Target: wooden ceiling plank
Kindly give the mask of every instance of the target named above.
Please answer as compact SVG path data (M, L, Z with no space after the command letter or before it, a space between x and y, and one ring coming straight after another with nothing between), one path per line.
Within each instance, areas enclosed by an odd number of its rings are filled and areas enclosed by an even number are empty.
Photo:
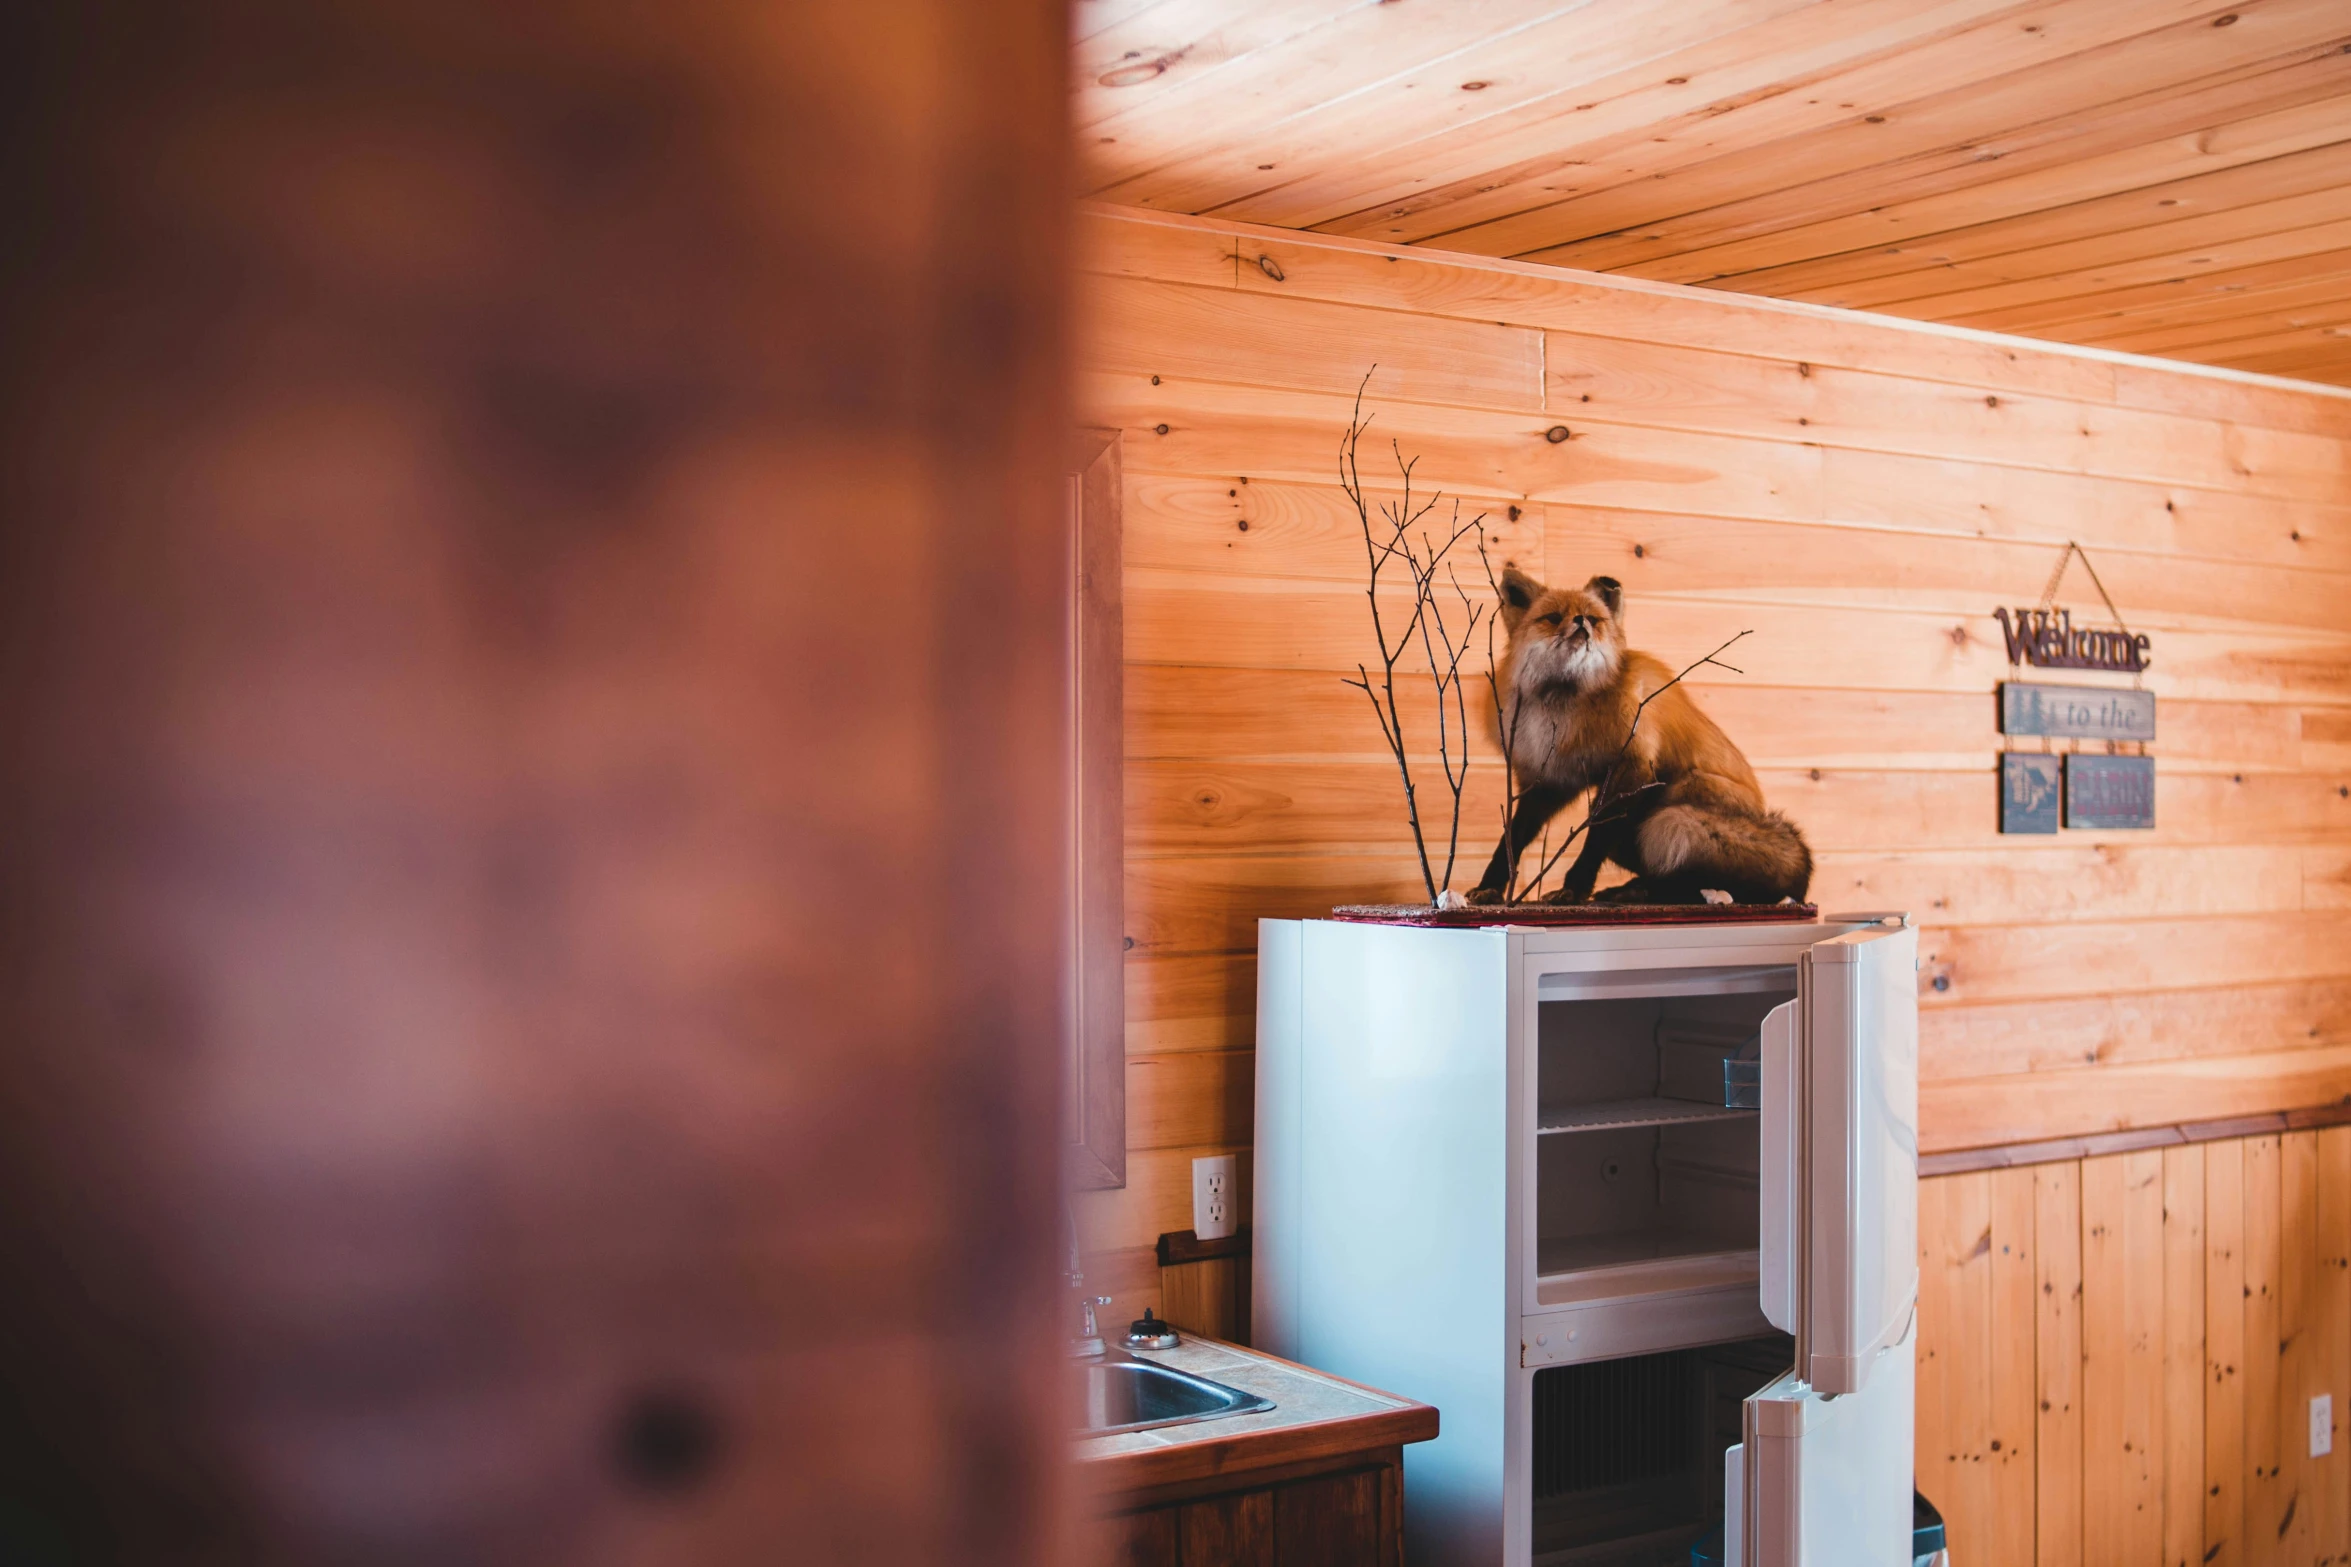
M1571 264L1632 267L1706 246L1765 236L1807 223L1861 215L1877 207L1952 192L2013 172L2046 169L2260 113L2351 92L2351 52L2327 42L2096 105L2093 113L2049 82L2014 122L1986 135L1981 103L1972 97L1951 106L1953 139L1913 155L1792 184L1770 179L1719 205L1571 246L1578 256ZM1809 167L1803 146L1792 146L1790 167ZM2092 89L2102 91L2101 73L2091 73Z
M2351 345L2306 348L2206 361L2219 367L2247 370L2265 374L2286 375L2315 380L2328 380L2340 385L2351 372Z
M2180 276L2118 289L2100 289L2031 306L2013 307L1953 322L1995 331L2045 330L2129 312L2199 304L2224 299L2235 293L2255 293L2317 279L2351 276L2351 249L2296 256L2252 266Z
M2351 222L2337 221L2151 255L2142 255L2013 282L1968 284L1951 293L1928 296L1878 307L1885 313L1925 320L1971 321L2002 309L2156 281L2195 272L2222 270L2340 250L2351 245Z
M2189 256L2264 236L2296 233L2351 218L2351 187L2333 187L2287 198L1972 260L1960 261L1885 277L1773 293L1772 297L1802 298L1843 308L1880 309L1977 288L2040 280L2098 267L2167 256ZM1741 291L1765 292L1748 284Z
M1354 0L1326 20L1172 85L1154 99L1095 122L1080 133L1098 173L1091 193L1101 199L1173 210L1154 192L1153 171L1179 167L1185 159L1252 143L1298 117L1414 74L1451 55L1593 5L1602 0L1458 0L1446 5L1382 5L1373 0ZM1282 8L1313 4L1316 0L1278 0ZM1101 145L1101 136L1116 137L1116 145Z
M1589 76L1513 113L1411 139L1382 138L1377 156L1327 160L1261 195L1221 210L1237 219L1393 238L1421 238L1420 232L1386 232L1425 206L1442 204L1454 183L1495 184L1510 179L1510 163L1532 161L1517 177L1534 180L1582 161L1592 149L1655 133L1657 127L1712 116L1726 102L1777 91L1790 77L1836 69L1901 48L2027 0L1856 0L1850 4L1806 0L1791 6L1746 5L1707 35L1679 27L1655 36L1675 44L1613 74ZM1655 28L1654 10L1643 31Z
M1723 115L1683 136L1650 137L1583 172L1584 192L1496 220L1429 236L1445 248L1611 267L1617 260L1562 252L1620 234L1635 235L1783 181L1793 169L1817 179L1956 144L2004 124L2046 118L2062 105L2088 112L2113 100L2118 80L2138 88L2178 82L2275 57L2308 42L2323 20L2340 15L2326 0L2248 0L2240 23L2215 33L2209 0L2176 0L2158 7L2115 0L2049 0L2029 12L2037 24L2001 16L1921 51L1884 58L1794 93ZM2118 63L2127 57L2136 76L2122 74Z
M2344 123L2335 142L2298 152L2038 211L2031 210L1893 246L1876 246L1719 278L1725 286L1778 296L1937 269L1957 263L1998 259L2175 223L2186 217L2230 211L2331 190L2351 182L2351 122Z
M2338 273L2271 290L2246 291L2159 310L2114 312L2090 320L2067 323L2068 336L2095 346L2115 346L2115 338L2176 330L2189 331L2327 308L2351 299L2351 273Z
M2243 360L2213 362L2221 366L2269 375L2284 376L2339 385L2351 385L2351 352L2326 351L2259 356Z
M2351 322L2351 303L2338 303L2330 307L2282 311L2227 320L2120 332L2094 343L2122 351L2161 356L2196 352L2199 358L2227 352L2233 345L2251 348L2257 339L2319 332L2323 335L2342 335L2337 329Z
M1625 269L1662 281L1701 283L1805 259L1885 245L1921 245L1932 236L1976 226L2018 213L2043 211L2235 167L2351 139L2351 92L2236 120L2200 123L2178 133L2096 156L2075 156L2041 167L1982 180L1912 201L1879 201L1866 210L1635 263ZM2351 90L2351 54L2335 50L2322 58ZM1998 173L2001 163L1975 164L1985 174Z
M1677 52L1740 26L1744 18L1812 7L1816 0L1694 0L1661 11L1647 0L1597 0L1583 9L1440 58L1376 87L1293 116L1278 126L1154 170L1134 188L1149 190L1156 207L1304 227L1293 187L1301 174L1362 167L1367 150L1380 166L1399 166L1411 160L1413 146L1452 135L1479 140L1554 103L1587 97L1594 81L1630 74L1657 79ZM1980 5L1987 0L1945 0Z
M1994 14L1979 0L1923 8L1895 0L1855 0L1848 10L1821 4L1687 50L1668 61L1669 79L1649 70L1595 84L1563 113L1500 128L1477 144L1414 147L1412 161L1393 168L1383 160L1343 172L1349 201L1334 194L1314 229L1371 240L1415 242L1565 196L1598 158L1774 100L1785 110L1809 110L1810 121L1831 112L1795 96L1809 83L1934 40Z
M2235 362L2245 359L2299 350L2326 351L2336 348L2351 349L2351 332L2342 323L2351 320L2351 314L2338 316L2334 322L2297 324L2282 329L2221 342L2189 346L2200 362Z
M1098 151L1102 134L1119 139L1125 158L1146 162L1156 155L1147 137L1138 145L1126 145L1126 126L1147 133L1150 112L1171 96L1196 101L1225 87L1213 79L1239 62L1279 48L1333 22L1366 0L1164 0L1076 45L1072 65L1072 124L1078 128L1077 144L1089 167L1109 171L1124 167L1119 155Z

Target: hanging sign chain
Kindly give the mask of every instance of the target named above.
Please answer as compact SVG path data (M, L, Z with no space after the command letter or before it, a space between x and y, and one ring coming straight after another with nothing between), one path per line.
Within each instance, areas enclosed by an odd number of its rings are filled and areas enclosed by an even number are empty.
M2013 668L2026 661L2045 667L2100 669L2131 674L2137 687L2147 663L2147 637L2132 633L2079 542L2069 540L2035 610L2018 610L2013 624L2007 608L1996 610L2006 637L2009 660ZM2111 632L2073 629L2068 613L2055 609L2055 599L2067 568L2078 555L2118 630Z

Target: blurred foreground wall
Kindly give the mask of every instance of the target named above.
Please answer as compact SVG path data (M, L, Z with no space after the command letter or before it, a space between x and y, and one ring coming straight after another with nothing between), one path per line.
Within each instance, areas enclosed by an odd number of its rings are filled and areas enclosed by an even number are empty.
M1035 0L690 0L665 6L229 3L45 7L0 48L7 231L0 258L0 1538L13 1562L1029 1563L1051 1548L1052 830L1062 165L1061 14Z

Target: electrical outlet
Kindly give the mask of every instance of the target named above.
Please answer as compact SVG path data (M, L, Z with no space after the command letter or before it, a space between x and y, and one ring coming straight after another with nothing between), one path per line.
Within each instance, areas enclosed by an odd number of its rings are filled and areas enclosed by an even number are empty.
M2332 1450L2332 1394L2323 1394L2311 1398L2309 1409L2309 1455L2313 1457L2327 1456Z
M1200 1241L1231 1237L1236 1230L1238 1155L1229 1155L1195 1158L1192 1165L1194 1233Z

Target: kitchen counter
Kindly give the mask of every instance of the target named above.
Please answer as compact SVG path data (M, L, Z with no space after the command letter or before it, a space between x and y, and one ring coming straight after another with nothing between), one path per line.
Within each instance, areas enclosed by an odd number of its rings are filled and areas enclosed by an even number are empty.
M1089 1494L1133 1506L1153 1496L1257 1484L1372 1452L1432 1439L1439 1433L1437 1409L1338 1378L1250 1349L1188 1334L1172 1351L1134 1351L1134 1359L1154 1361L1271 1399L1277 1407L1266 1412L1082 1439L1075 1445L1082 1485Z

